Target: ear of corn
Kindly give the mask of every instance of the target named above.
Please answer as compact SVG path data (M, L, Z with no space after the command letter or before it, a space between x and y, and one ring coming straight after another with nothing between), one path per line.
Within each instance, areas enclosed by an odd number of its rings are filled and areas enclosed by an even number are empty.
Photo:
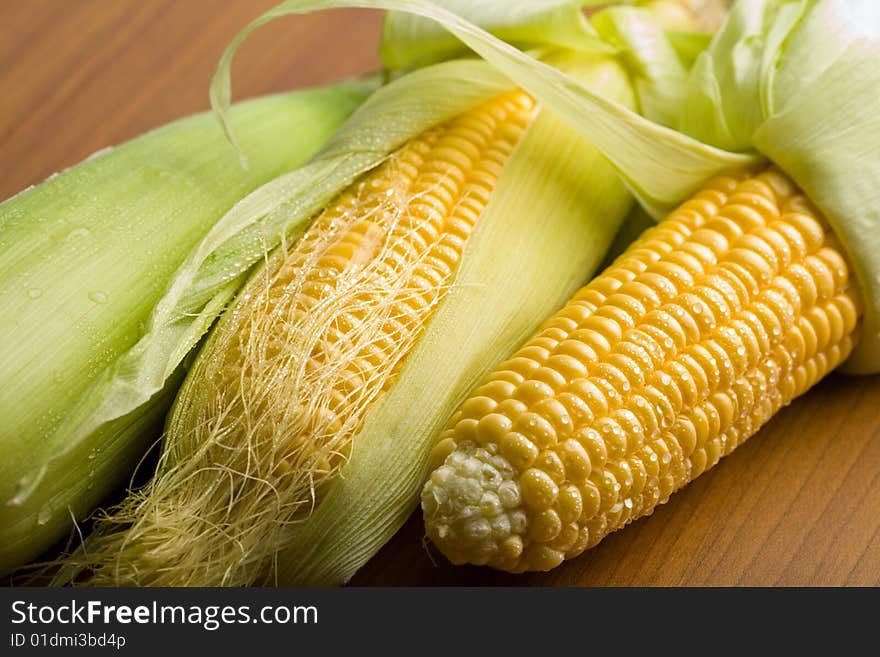
M453 419L434 452L435 469L422 494L428 533L453 561L480 563L514 571L551 568L652 509L751 435L780 408L842 362L852 371L880 371L878 320L880 201L875 182L880 172L880 120L874 91L880 82L880 7L870 2L757 0L738 4L707 52L701 54L690 74L679 133L665 132L619 108L607 108L587 90L573 88L578 103L526 79L513 55L503 66L509 75L581 129L617 165L646 208L658 215L718 162L734 153L716 149L758 150L780 166L750 180L720 178L640 240L483 384ZM666 180L633 157L648 154L670 170ZM579 105L582 117L567 113Z
M348 83L331 88L263 98L238 105L231 114L252 165L244 172L211 115L202 115L181 120L90 159L0 204L0 419L0 442L5 450L0 466L0 574L36 556L70 529L73 518L80 519L125 478L153 439L172 398L165 391L144 407L127 409L78 436L70 428L70 419L86 405L102 372L112 368L144 335L150 312L173 273L189 251L227 209L248 192L312 156L373 85ZM165 376L170 377L182 353Z
M720 177L637 241L480 385L451 420L433 453L434 470L421 495L428 535L452 561L485 564L511 571L546 570L598 543L605 535L644 515L755 433L773 414L846 359L854 345L860 308L859 292L850 283L847 261L822 217L782 174L772 169L754 177Z

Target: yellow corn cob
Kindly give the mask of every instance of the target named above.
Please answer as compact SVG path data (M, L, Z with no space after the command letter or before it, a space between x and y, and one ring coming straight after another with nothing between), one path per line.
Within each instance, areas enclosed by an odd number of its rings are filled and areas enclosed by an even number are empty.
M272 554L283 542L278 528L307 517L351 450L351 442L369 408L385 391L451 281L475 222L488 202L504 164L537 111L535 102L524 92L512 90L409 142L386 162L337 198L289 248L282 248L255 274L197 359L169 419L170 451L140 509L131 509L134 525L105 573L98 566L90 583L157 585L210 584L245 585L269 576Z
M646 514L756 432L776 412L842 362L853 349L860 312L860 297L849 278L848 264L821 216L784 175L773 167L756 176L738 175L719 177L654 228L649 229L614 264L583 289L524 346L485 380L453 417L432 454L434 471L422 492L427 534L452 562L483 564L508 571L547 570L595 545L609 533Z

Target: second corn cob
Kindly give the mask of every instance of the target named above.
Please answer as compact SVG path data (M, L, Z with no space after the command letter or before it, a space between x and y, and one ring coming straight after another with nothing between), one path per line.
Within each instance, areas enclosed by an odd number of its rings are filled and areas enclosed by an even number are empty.
M781 172L772 168L756 176L721 176L633 244L610 268L579 292L532 340L488 377L451 420L433 454L434 470L421 495L428 535L453 562L483 564L510 571L546 570L598 543L605 535L646 514L756 432L773 414L842 362L853 348L860 311L859 294L850 281L847 262L820 214Z

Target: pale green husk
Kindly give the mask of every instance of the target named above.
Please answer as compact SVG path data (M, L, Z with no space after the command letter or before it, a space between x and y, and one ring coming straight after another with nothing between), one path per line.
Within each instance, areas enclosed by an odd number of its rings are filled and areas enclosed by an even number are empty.
M582 10L585 6L607 4L602 0L533 0L529 2L510 2L506 0L446 0L437 4L488 31L499 38L522 49L554 46L581 50L587 47L597 51L613 52L614 46L602 41ZM411 68L467 54L466 46L436 21L408 13L391 11L385 15L379 53L385 65L391 70Z
M262 98L237 105L229 114L252 165L244 172L212 115L204 114L176 122L97 155L0 204L0 396L0 571L0 575L35 557L128 478L135 464L158 434L176 382L175 370L210 322L169 314L166 330L159 336L149 314L178 266L207 231L241 196L308 159L376 85L370 81ZM133 354L146 347L167 355L148 380ZM214 304L214 317L223 305Z

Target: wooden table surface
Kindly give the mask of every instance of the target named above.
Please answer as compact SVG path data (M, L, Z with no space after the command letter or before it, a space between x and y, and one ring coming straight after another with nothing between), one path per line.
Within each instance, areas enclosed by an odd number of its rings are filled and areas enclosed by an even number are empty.
M592 551L547 574L511 576L477 568L453 568L434 550L424 547L420 517L416 514L389 544L352 580L361 585L880 585L880 376L857 378L834 375L777 415L759 434L648 517L613 535ZM242 25L275 3L265 0L0 0L0 198L5 198L108 145L115 144L175 118L207 108L207 84L222 48ZM305 17L287 18L265 28L242 48L234 66L234 92L236 99L320 83L377 69L379 64L374 52L380 24L379 12L338 10Z

